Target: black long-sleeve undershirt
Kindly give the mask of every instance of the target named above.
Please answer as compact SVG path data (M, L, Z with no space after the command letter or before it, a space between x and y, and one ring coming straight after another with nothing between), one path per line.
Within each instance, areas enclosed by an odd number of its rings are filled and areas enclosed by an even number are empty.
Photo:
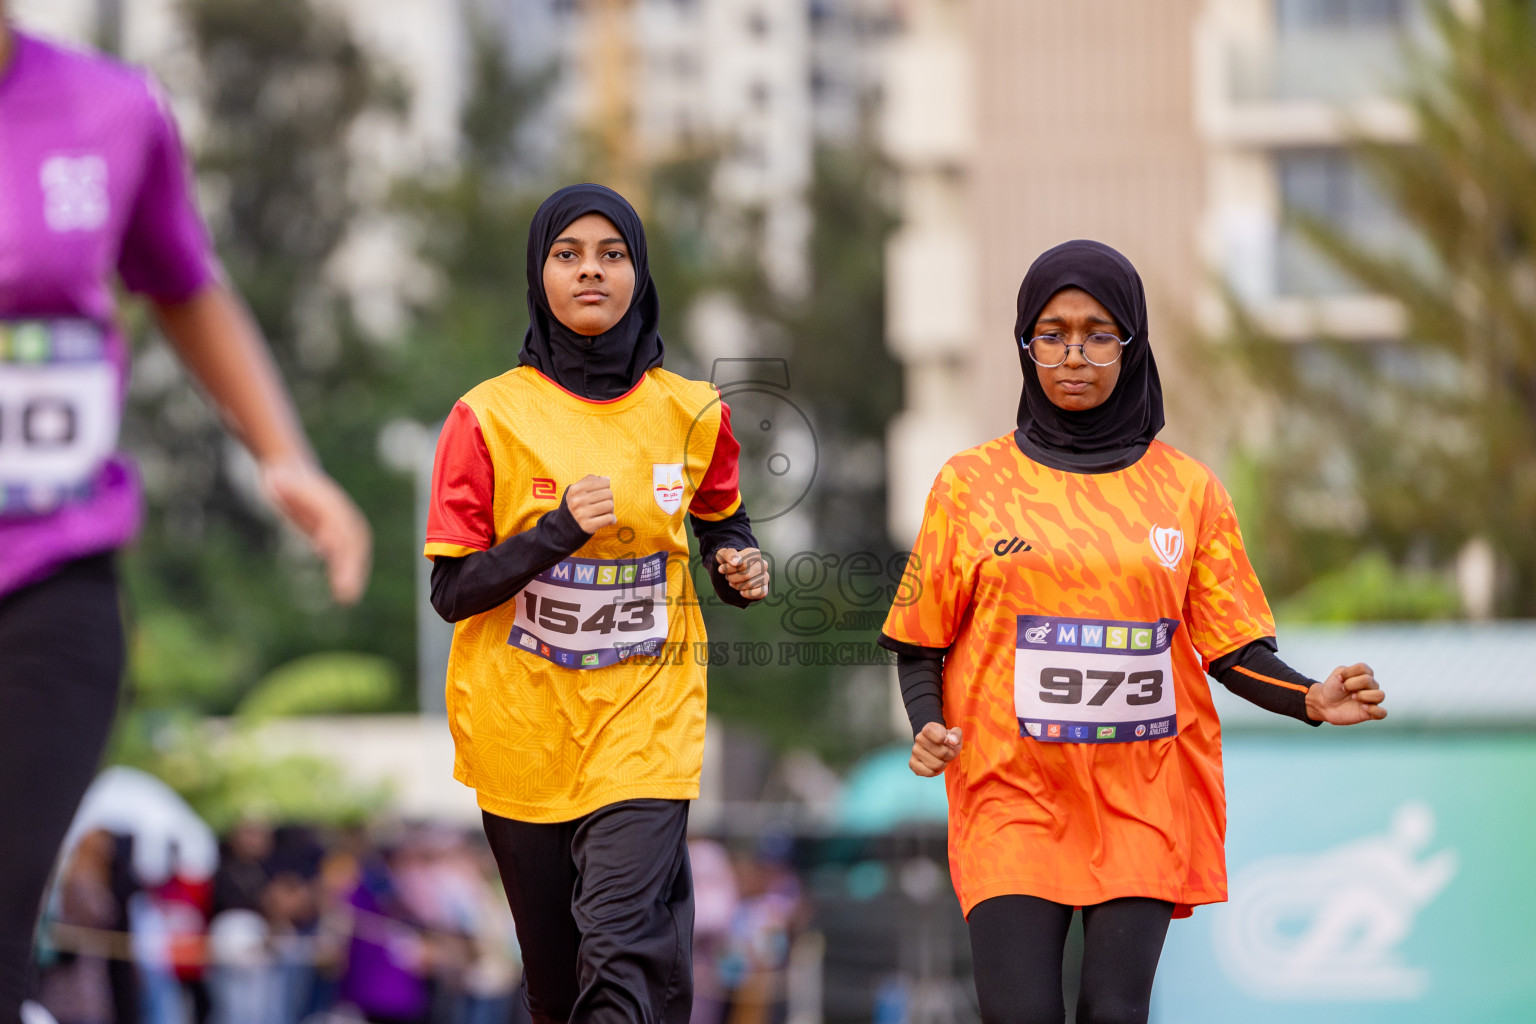
M731 548L739 550L759 547L751 528L750 521L743 507L731 515L721 520L705 520L693 515L689 516L690 525L699 544L700 556L716 594L723 602L741 609L756 602L745 597L731 586L719 569L716 554L720 549Z
M1268 711L1294 718L1316 727L1322 722L1309 718L1306 709L1306 690L1318 682L1292 668L1279 658L1275 637L1263 637L1213 662L1208 672L1235 694Z
M1211 663L1210 673L1235 694L1266 710L1298 719L1314 727L1321 724L1307 716L1305 703L1306 689L1317 682L1285 665L1276 652L1277 646L1273 637L1263 637ZM882 635L878 643L897 654L898 680L915 737L929 721L945 725L942 708L942 670L947 648L928 648L897 641Z
M575 552L592 537L577 524L563 497L559 507L541 517L533 528L515 535L489 549L462 556L435 556L431 579L431 600L434 608L446 621L455 622L493 609L514 597L537 575ZM715 522L688 516L714 590L721 600L738 608L753 604L733 588L721 573L714 554L721 549L758 547L745 511L741 508L733 515Z
M454 622L491 610L515 596L537 575L572 554L592 537L580 528L563 495L559 507L541 517L533 528L516 534L488 549L459 557L436 555L431 576L431 600L434 608L443 619Z

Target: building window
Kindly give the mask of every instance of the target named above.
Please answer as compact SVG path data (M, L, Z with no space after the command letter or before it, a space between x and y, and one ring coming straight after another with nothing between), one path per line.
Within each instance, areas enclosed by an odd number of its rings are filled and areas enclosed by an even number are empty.
M1406 21L1408 0L1275 0L1275 11L1279 28L1283 31L1364 28L1389 28L1402 26Z
M1276 164L1283 216L1276 263L1278 292L1283 296L1334 295L1358 292L1360 287L1318 253L1295 224L1299 218L1329 223L1358 242L1375 249L1414 248L1412 234L1364 168L1342 149L1299 149L1278 153Z
M747 20L747 26L750 33L755 37L759 39L766 37L769 31L769 22L767 16L760 8L750 14Z
M754 106L760 110L764 109L768 106L771 95L770 85L758 79L750 85L749 96Z

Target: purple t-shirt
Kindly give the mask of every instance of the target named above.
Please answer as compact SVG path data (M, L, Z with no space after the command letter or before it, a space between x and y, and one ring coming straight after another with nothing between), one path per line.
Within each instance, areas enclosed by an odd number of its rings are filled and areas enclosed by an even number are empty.
M140 487L130 462L115 449L127 382L128 351L114 318L113 271L128 288L160 300L187 300L215 279L219 270L193 203L186 163L172 118L159 92L144 74L103 58L14 32L12 61L0 74L0 597L44 577L72 559L117 548L134 537L140 518Z

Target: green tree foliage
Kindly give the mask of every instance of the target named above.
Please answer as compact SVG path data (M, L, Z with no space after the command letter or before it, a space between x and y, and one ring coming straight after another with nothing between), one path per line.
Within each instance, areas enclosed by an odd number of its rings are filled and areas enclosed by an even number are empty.
M340 19L312 8L309 0L183 0L180 11L199 62L204 130L194 136L200 194L223 266L262 328L324 463L370 514L380 544L373 583L363 605L347 611L329 605L320 567L295 537L283 535L257 498L249 462L226 437L162 345L143 330L125 435L144 467L151 513L142 539L125 561L128 586L141 633L130 677L152 703L182 701L207 711L227 712L263 670L304 653L340 647L375 652L404 667L413 662L412 579L405 541L412 529L409 483L383 468L374 454L378 425L386 416L391 367L385 347L363 338L333 277L333 263L351 228L369 211L361 200L351 139L363 125L387 122L399 115L403 96L354 42Z
M521 73L510 67L496 43L478 36L472 51L472 85L461 115L459 162L450 175L402 183L395 193L393 207L415 225L421 260L437 284L431 297L420 306L408 338L395 354L387 400L396 414L434 425L442 421L456 400L472 387L515 366L527 322L525 292L526 228L545 191L536 171L520 162L518 140L527 120L542 101L552 80L550 70Z
M743 612L716 605L701 574L709 636L730 651L729 665L711 670L710 710L726 721L753 729L778 747L812 747L835 762L846 762L889 736L886 714L889 676L873 646L902 564L885 530L884 432L901 403L901 370L884 345L884 253L894 221L885 202L885 167L871 145L819 148L809 198L812 221L807 294L792 303L775 294L755 261L735 269L731 291L744 310L764 328L772 354L783 356L790 372L789 397L812 424L821 465L801 507L812 519L816 551L771 551L777 576L767 605ZM742 658L743 643L774 650L770 665ZM738 436L747 436L757 424L734 423Z
M1341 623L1368 621L1411 621L1454 618L1459 610L1459 595L1443 574L1423 569L1400 569L1378 550L1360 556L1342 568L1318 577L1274 608L1277 618L1286 622Z
M1405 310L1406 328L1400 343L1295 345L1271 339L1246 318L1239 324L1240 352L1259 385L1279 400L1277 443L1253 487L1252 525L1263 532L1265 565L1287 590L1344 561L1362 545L1381 548L1395 559L1445 566L1468 539L1484 536L1498 553L1503 577L1497 607L1502 614L1536 616L1536 547L1530 536L1536 517L1536 59L1536 6L1526 0L1483 0L1471 16L1440 0L1427 5L1435 42L1415 55L1404 98L1418 123L1418 140L1408 147L1361 139L1353 147L1418 241L1384 252L1315 219L1297 224L1308 240L1368 292L1391 297Z
M276 822L353 825L373 820L389 801L388 786L361 786L347 779L334 761L304 753L276 753L258 727L240 721L231 727L183 713L157 718L153 727L119 733L112 761L146 770L172 786L215 831L223 833L240 820L253 817Z
M399 691L398 672L393 664L380 656L336 651L307 655L286 664L271 672L244 697L236 711L238 716L253 721L295 715L371 712L387 708Z

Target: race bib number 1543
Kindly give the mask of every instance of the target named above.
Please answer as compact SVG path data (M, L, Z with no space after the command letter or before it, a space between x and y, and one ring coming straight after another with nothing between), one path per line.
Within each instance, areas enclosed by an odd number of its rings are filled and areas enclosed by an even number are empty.
M657 655L668 636L667 552L659 552L642 558L614 560L569 558L542 572L515 597L516 617L508 644L567 668L590 669L610 666L634 655Z

